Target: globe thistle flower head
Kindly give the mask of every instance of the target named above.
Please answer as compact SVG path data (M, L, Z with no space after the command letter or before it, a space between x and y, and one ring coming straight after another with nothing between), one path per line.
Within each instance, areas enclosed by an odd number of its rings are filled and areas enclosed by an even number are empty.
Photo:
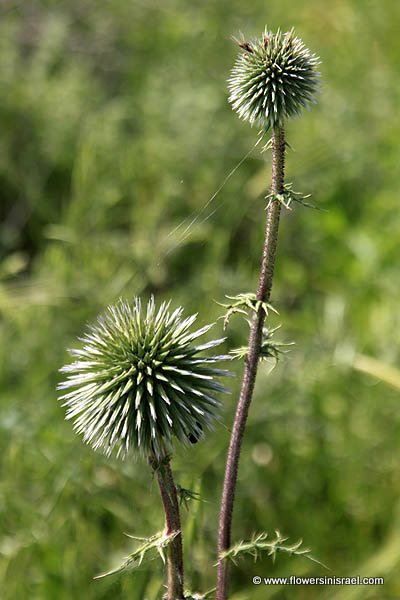
M317 69L320 62L318 57L310 52L299 38L295 36L294 30L284 33L279 30L275 33L271 32L266 28L261 38L248 42L238 42L241 50L233 68L228 83L230 94L229 101L242 119L255 123L268 130L282 124L286 118L299 114L303 108L314 102L315 93L319 83L319 73Z
M195 331L190 330L198 315L183 318L181 307L170 313L170 303L163 303L157 311L152 297L144 311L139 298L131 305L121 300L115 305L108 308L82 339L83 348L69 351L77 359L73 363L62 368L61 372L68 374L66 379L57 389L70 390L60 397L67 409L65 418L74 420L74 428L93 449L102 449L107 456L114 452L123 458L131 451L146 457L150 455L160 458L172 447L173 437L186 445L201 437L203 430L211 428L218 415L220 403L215 394L227 391L214 377L229 375L228 371L216 369L213 364L228 357L222 356L201 356L202 351L218 346L224 339L198 344L196 340L210 329L211 324Z

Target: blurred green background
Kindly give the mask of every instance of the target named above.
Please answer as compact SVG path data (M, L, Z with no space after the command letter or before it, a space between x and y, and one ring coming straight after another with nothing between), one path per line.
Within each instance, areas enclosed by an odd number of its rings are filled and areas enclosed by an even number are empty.
M237 52L230 35L258 36L265 26L295 29L308 46L322 57L323 86L316 107L288 125L287 179L325 211L296 208L282 217L273 301L280 314L271 323L281 323L280 339L297 343L270 375L267 363L261 366L242 456L233 539L249 538L253 532L278 528L294 542L300 537L330 572L304 559L279 555L275 565L267 558L254 565L249 559L232 568L232 600L400 598L400 508L399 313L398 309L400 212L398 206L400 150L399 3L388 0L274 1L205 0L201 2L132 0L1 1L0 29L0 391L0 595L3 600L106 600L110 599L151 600L162 597L162 566L157 560L135 572L94 581L92 577L114 565L133 548L123 531L148 536L164 526L158 491L145 464L109 461L80 443L57 400L58 369L69 360L66 349L105 306L121 297L155 294L158 301L171 298L205 323L219 316L224 295L255 290L263 232L264 198L269 181L270 157L255 149L206 209L204 205L257 140L257 131L237 119L227 102L226 80ZM231 396L225 400L224 424L191 451L178 451L175 463L177 482L202 494L184 515L187 586L202 592L214 586L216 529L225 454L242 370L238 363ZM384 576L385 587L254 587L250 580L253 575ZM232 318L226 349L245 343L248 325L236 316ZM186 236L183 229L195 216L196 220ZM221 320L212 332L221 335Z

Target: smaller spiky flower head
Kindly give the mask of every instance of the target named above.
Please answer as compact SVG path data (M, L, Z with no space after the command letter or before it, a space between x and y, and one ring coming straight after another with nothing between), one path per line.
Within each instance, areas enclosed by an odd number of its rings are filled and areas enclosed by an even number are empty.
M219 403L214 393L227 391L214 377L228 375L228 371L217 369L213 364L227 357L221 356L202 357L198 355L204 350L217 346L223 339L196 345L196 340L210 329L211 324L191 333L190 328L198 315L182 318L182 308L169 312L169 303L163 303L157 312L153 298L147 303L147 310L143 310L139 298L131 305L121 300L114 306L110 306L81 340L84 344L83 349L71 350L71 354L78 360L60 370L69 374L65 382L59 385L59 389L73 389L60 398L67 407L66 419L74 419L74 429L95 449L101 448L108 456L115 450L118 456L125 457L130 450L145 456L162 457L167 449L171 449L173 437L186 444L202 436L202 431L211 427L218 414Z
M319 79L317 68L320 62L318 57L310 52L299 38L295 36L294 30L284 33L279 30L274 33L265 28L262 38L247 42L239 42L241 51L232 70L228 83L230 94L229 101L242 119L247 120L252 124L256 123L266 130L282 124L286 118L299 114L303 108L313 102Z

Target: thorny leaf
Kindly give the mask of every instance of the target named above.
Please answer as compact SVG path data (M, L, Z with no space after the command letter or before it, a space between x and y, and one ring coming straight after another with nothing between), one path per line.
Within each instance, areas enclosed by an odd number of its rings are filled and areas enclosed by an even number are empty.
M256 312L261 309L262 309L267 317L269 309L279 315L278 311L269 303L258 300L255 293L242 293L235 296L231 296L227 295L226 298L233 301L229 303L216 303L226 309L226 314L218 318L224 318L224 331L227 327L231 316L237 313L245 315L247 317L249 312Z
M278 552L283 552L291 555L302 556L326 568L329 568L310 554L311 550L307 548L300 549L303 542L301 539L297 542L291 545L284 545L288 538L282 536L279 530L275 530L275 540L267 541L268 533L264 532L258 534L254 534L250 541L244 541L242 540L220 555L221 559L229 558L236 564L237 559L243 556L248 555L252 556L255 561L261 556L263 551L266 551L268 556L272 557L274 563Z
M267 201L268 199L267 209L273 201L277 201L288 210L292 210L291 207L291 203L295 202L304 206L310 208L317 210L322 210L321 208L314 206L304 201L310 197L311 197L311 194L305 195L301 192L293 190L293 183L288 183L284 185L284 191L278 194L271 192L266 196Z
M166 531L162 531L148 538L143 538L129 534L125 534L129 537L135 540L142 542L143 543L124 559L124 560L118 567L94 577L94 579L100 579L110 575L116 574L126 570L137 568L140 566L145 558L152 560L155 558L154 551L158 552L164 564L165 562L165 555L164 550L180 532L177 530L167 535Z
M177 483L176 488L179 500L181 506L184 505L187 511L189 508L189 502L190 500L194 500L199 501L200 499L200 494L191 490L182 487L178 484Z
M216 588L212 588L203 594L196 592L187 591L187 589L184 593L184 596L185 600L206 600L210 598L211 598L211 594L215 593Z
M266 360L272 357L275 361L275 365L279 361L280 355L289 351L284 348L294 345L294 341L288 343L272 340L274 333L281 327L279 326L272 329L263 328L263 334L259 360ZM233 360L246 358L248 355L248 346L243 346L230 351Z

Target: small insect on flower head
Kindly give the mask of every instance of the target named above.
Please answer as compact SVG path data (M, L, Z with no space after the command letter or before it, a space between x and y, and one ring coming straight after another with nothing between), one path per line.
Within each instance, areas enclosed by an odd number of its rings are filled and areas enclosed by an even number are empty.
M250 44L246 42L242 42L238 44L241 48L249 53L253 53L253 51Z
M195 444L200 441L200 440L203 436L203 430L201 425L198 421L197 423L199 430L199 432L195 434L196 433L189 433L188 438L191 444Z
M310 52L292 30L283 34L279 29L275 34L266 28L260 38L249 42L239 41L241 51L232 70L228 85L230 93L229 101L242 119L247 120L252 124L256 123L266 130L282 124L286 118L299 114L303 108L313 102L319 82L319 73L317 69L320 62L318 57Z
M214 363L228 358L224 356L201 356L201 352L219 345L223 338L196 345L196 340L210 329L211 324L191 333L190 328L196 319L196 314L183 319L181 307L170 313L168 303L163 303L157 311L152 297L144 311L138 298L131 305L121 300L114 306L110 306L82 339L84 348L70 351L77 361L62 368L62 372L68 374L66 381L59 385L59 390L71 389L61 397L67 409L66 419L74 419L74 429L95 449L101 449L109 456L115 449L117 456L125 457L130 450L144 456L162 457L167 449L171 449L174 437L186 445L198 440L206 429L210 429L218 415L220 403L215 394L227 391L214 377L230 375L228 371L215 368Z

